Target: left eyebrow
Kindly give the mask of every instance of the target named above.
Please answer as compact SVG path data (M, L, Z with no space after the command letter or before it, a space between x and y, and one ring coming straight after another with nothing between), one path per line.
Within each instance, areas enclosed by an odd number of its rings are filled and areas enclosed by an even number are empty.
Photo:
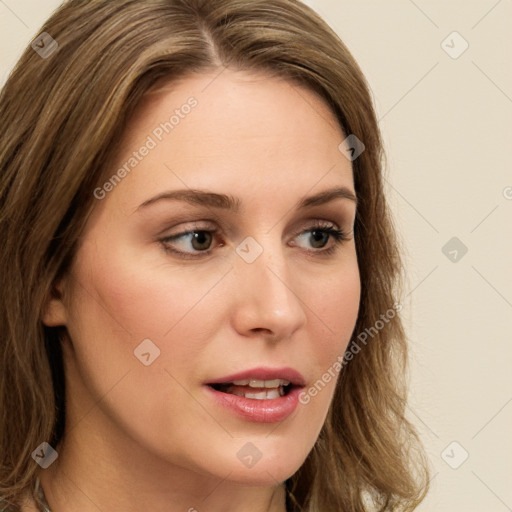
M303 209L320 205L330 202L336 199L347 199L353 202L357 205L357 197L352 191L345 187L338 187L336 188L328 189L311 196L301 199L296 205L296 209Z
M147 200L138 206L136 210L147 207L162 200L175 200L187 202L191 204L195 204L232 211L236 213L240 210L241 203L240 199L230 195L222 194L206 191L190 189L184 189L165 192ZM304 209L309 208L327 203L337 199L347 199L353 202L357 205L357 199L354 193L346 187L338 187L322 191L314 195L303 198L296 203L295 209Z

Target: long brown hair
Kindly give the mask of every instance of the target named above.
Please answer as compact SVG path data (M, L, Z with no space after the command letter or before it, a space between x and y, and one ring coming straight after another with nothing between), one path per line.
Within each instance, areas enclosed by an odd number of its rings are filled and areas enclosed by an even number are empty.
M30 454L44 440L56 447L64 432L65 394L60 338L63 328L43 327L40 314L56 280L65 273L77 249L77 242L96 200L93 191L101 182L127 121L144 94L159 80L172 81L192 73L230 68L266 72L319 93L335 114L345 135L353 134L364 143L365 151L352 163L358 204L355 235L362 290L359 315L349 350L355 351L358 335L373 328L371 339L341 371L334 398L320 436L302 467L286 482L293 512L356 512L370 510L414 510L428 489L428 471L417 434L405 417L406 395L404 372L407 360L405 334L398 314L381 329L374 326L399 298L401 267L399 248L383 191L383 155L381 138L369 89L361 70L341 40L315 12L297 0L70 0L60 7L42 27L59 45L46 59L29 46L10 75L0 95L0 122L3 130L0 151L0 288L3 294L0 316L0 497L17 508L35 481L37 467Z

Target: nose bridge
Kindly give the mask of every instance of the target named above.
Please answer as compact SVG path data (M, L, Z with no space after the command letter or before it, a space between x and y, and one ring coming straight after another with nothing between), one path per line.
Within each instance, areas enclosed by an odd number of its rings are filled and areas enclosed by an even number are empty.
M247 237L236 249L238 256L235 266L239 289L237 317L244 329L264 329L272 331L276 336L288 336L305 322L305 313L301 302L293 288L293 276L290 271L290 266L282 241L271 234L257 238Z

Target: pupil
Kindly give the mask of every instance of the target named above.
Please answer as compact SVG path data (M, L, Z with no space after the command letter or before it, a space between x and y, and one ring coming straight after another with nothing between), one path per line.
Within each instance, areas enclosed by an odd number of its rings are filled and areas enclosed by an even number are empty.
M203 231L197 231L199 232L194 232L192 243L195 249L207 249L209 245L210 240L208 239L211 238L210 233ZM206 243L207 247L197 247L197 244L202 245Z
M311 234L315 242L322 242L322 237L324 239L328 237L328 234L324 232L318 231L312 231ZM328 240L324 240L322 244L319 246L315 246L315 244L313 244L313 246L318 247L323 247L327 241Z

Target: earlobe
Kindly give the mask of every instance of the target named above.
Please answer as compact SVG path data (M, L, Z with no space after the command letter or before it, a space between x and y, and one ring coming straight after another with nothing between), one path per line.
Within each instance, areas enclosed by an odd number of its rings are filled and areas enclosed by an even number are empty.
M67 320L66 309L63 298L62 286L62 282L57 282L52 288L44 304L41 318L43 323L44 324L49 327L61 326L66 325Z

